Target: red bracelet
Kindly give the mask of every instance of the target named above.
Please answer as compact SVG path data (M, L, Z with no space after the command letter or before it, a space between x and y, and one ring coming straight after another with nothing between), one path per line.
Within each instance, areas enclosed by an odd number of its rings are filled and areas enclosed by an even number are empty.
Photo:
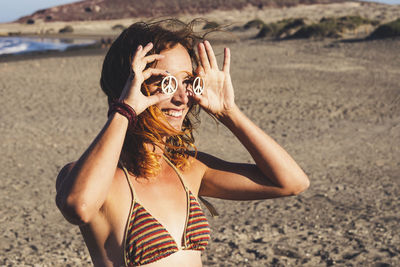
M108 118L112 113L117 112L124 116L128 119L129 123L129 126L127 127L135 127L135 126L137 122L137 115L135 111L131 106L127 104L122 101L118 100L113 100L111 103L108 113Z

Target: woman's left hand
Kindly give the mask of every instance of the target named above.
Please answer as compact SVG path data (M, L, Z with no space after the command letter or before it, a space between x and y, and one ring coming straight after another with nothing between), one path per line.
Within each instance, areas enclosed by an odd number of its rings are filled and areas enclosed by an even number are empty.
M198 45L198 49L201 65L197 68L196 72L204 81L204 89L202 95L198 95L192 94L193 98L199 103L201 107L218 118L220 118L228 114L231 109L235 106L234 97L234 92L230 75L230 52L229 48L225 48L224 53L224 61L222 70L219 70L216 58L210 43L207 41Z

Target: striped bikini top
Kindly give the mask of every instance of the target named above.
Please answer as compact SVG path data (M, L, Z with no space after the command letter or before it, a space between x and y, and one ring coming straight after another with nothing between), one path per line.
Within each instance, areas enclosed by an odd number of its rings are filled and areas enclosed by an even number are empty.
M196 198L185 184L183 178L174 165L165 157L164 158L176 172L182 183L186 192L187 206L186 219L185 226L182 238L182 243L178 245L163 225L146 210L138 201L133 187L128 175L127 170L123 168L126 177L130 187L133 201L132 202L129 216L127 222L125 233L124 248L124 254L125 266L137 266L151 263L166 257L180 250L205 250L210 238L210 230L208 222Z

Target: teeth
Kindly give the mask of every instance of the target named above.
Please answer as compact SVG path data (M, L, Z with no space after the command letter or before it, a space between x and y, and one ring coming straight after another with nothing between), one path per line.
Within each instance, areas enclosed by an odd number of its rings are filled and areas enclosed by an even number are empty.
M178 117L182 116L182 111L178 111L168 110L163 112L166 113L164 114L174 117Z

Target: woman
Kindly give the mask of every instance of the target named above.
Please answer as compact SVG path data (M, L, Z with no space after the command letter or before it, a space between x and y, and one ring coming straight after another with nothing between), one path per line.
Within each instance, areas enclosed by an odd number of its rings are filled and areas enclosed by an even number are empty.
M68 221L79 226L95 266L134 266L138 265L159 266L201 266L201 254L209 240L209 226L197 200L197 196L242 200L274 198L298 194L309 186L308 178L288 153L244 115L235 104L233 87L230 76L230 50L225 47L223 67L219 69L213 50L209 42L200 42L189 24L176 30L167 29L160 23L150 24L136 23L124 31L112 45L104 60L101 81L102 90L107 94L110 107L108 120L101 131L78 161L66 165L58 174L56 203L62 213ZM248 150L256 164L230 163L196 151L192 134L193 124L198 115L199 107L216 118L228 128ZM200 95L194 91L193 84L195 79L204 87ZM162 91L169 85L178 87L167 94ZM198 57L194 51L197 44Z

